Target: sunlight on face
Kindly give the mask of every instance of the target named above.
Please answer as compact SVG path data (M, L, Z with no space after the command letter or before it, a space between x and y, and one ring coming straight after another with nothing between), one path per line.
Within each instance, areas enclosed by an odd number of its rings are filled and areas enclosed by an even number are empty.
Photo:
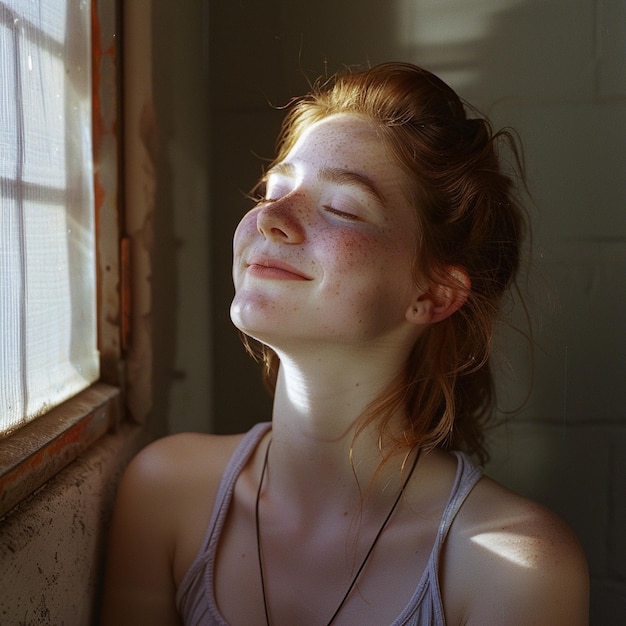
M267 173L266 198L243 218L235 232L233 274L235 294L231 308L231 318L239 329L278 350L280 346L293 348L295 339L319 350L321 340L331 346L348 345L377 350L377 359L381 349L401 349L404 355L414 341L415 325L407 322L406 315L421 292L415 283L414 271L417 228L414 208L408 198L406 174L392 159L375 126L361 117L343 114L328 117L307 128L284 159Z

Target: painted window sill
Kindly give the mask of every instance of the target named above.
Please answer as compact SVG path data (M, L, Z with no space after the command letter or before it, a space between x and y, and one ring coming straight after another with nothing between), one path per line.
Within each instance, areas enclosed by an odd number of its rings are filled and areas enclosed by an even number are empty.
M61 470L72 462L93 443L119 422L121 414L121 401L119 389L102 383L96 383L76 396L22 427L0 440L0 518L22 500L30 495Z

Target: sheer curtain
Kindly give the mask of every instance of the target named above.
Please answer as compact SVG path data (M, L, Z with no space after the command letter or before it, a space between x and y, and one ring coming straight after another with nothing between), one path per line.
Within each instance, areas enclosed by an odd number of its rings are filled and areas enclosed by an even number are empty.
M99 376L96 319L94 205L92 160L90 48L90 3L82 0L0 0L0 432L7 432L50 409L88 386Z

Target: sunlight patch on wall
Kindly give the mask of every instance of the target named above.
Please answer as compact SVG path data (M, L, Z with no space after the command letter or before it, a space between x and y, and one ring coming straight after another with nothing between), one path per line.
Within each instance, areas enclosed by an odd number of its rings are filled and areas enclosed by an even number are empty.
M527 0L496 0L468 2L464 0L399 0L396 4L396 37L401 47L409 53L410 60L433 71L459 90L473 83L475 74L481 70L474 61L477 57L475 50L480 47L482 42L497 35L494 31L494 23L499 15L506 13L518 5L522 4Z

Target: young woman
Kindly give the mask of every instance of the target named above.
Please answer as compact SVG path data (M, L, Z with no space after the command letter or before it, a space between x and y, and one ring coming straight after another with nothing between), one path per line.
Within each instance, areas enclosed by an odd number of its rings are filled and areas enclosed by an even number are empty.
M285 121L277 157L262 181L264 196L242 220L234 236L232 320L260 354L274 398L272 421L240 436L176 435L153 443L131 463L120 488L113 527L105 599L104 624L275 626L360 625L581 625L587 623L588 583L585 559L571 531L552 514L485 477L469 456L485 460L482 432L492 402L491 338L501 301L518 268L523 221L511 181L498 164L496 146L506 135L494 135L485 119L469 119L458 96L434 75L409 64L392 63L338 76L295 103Z

